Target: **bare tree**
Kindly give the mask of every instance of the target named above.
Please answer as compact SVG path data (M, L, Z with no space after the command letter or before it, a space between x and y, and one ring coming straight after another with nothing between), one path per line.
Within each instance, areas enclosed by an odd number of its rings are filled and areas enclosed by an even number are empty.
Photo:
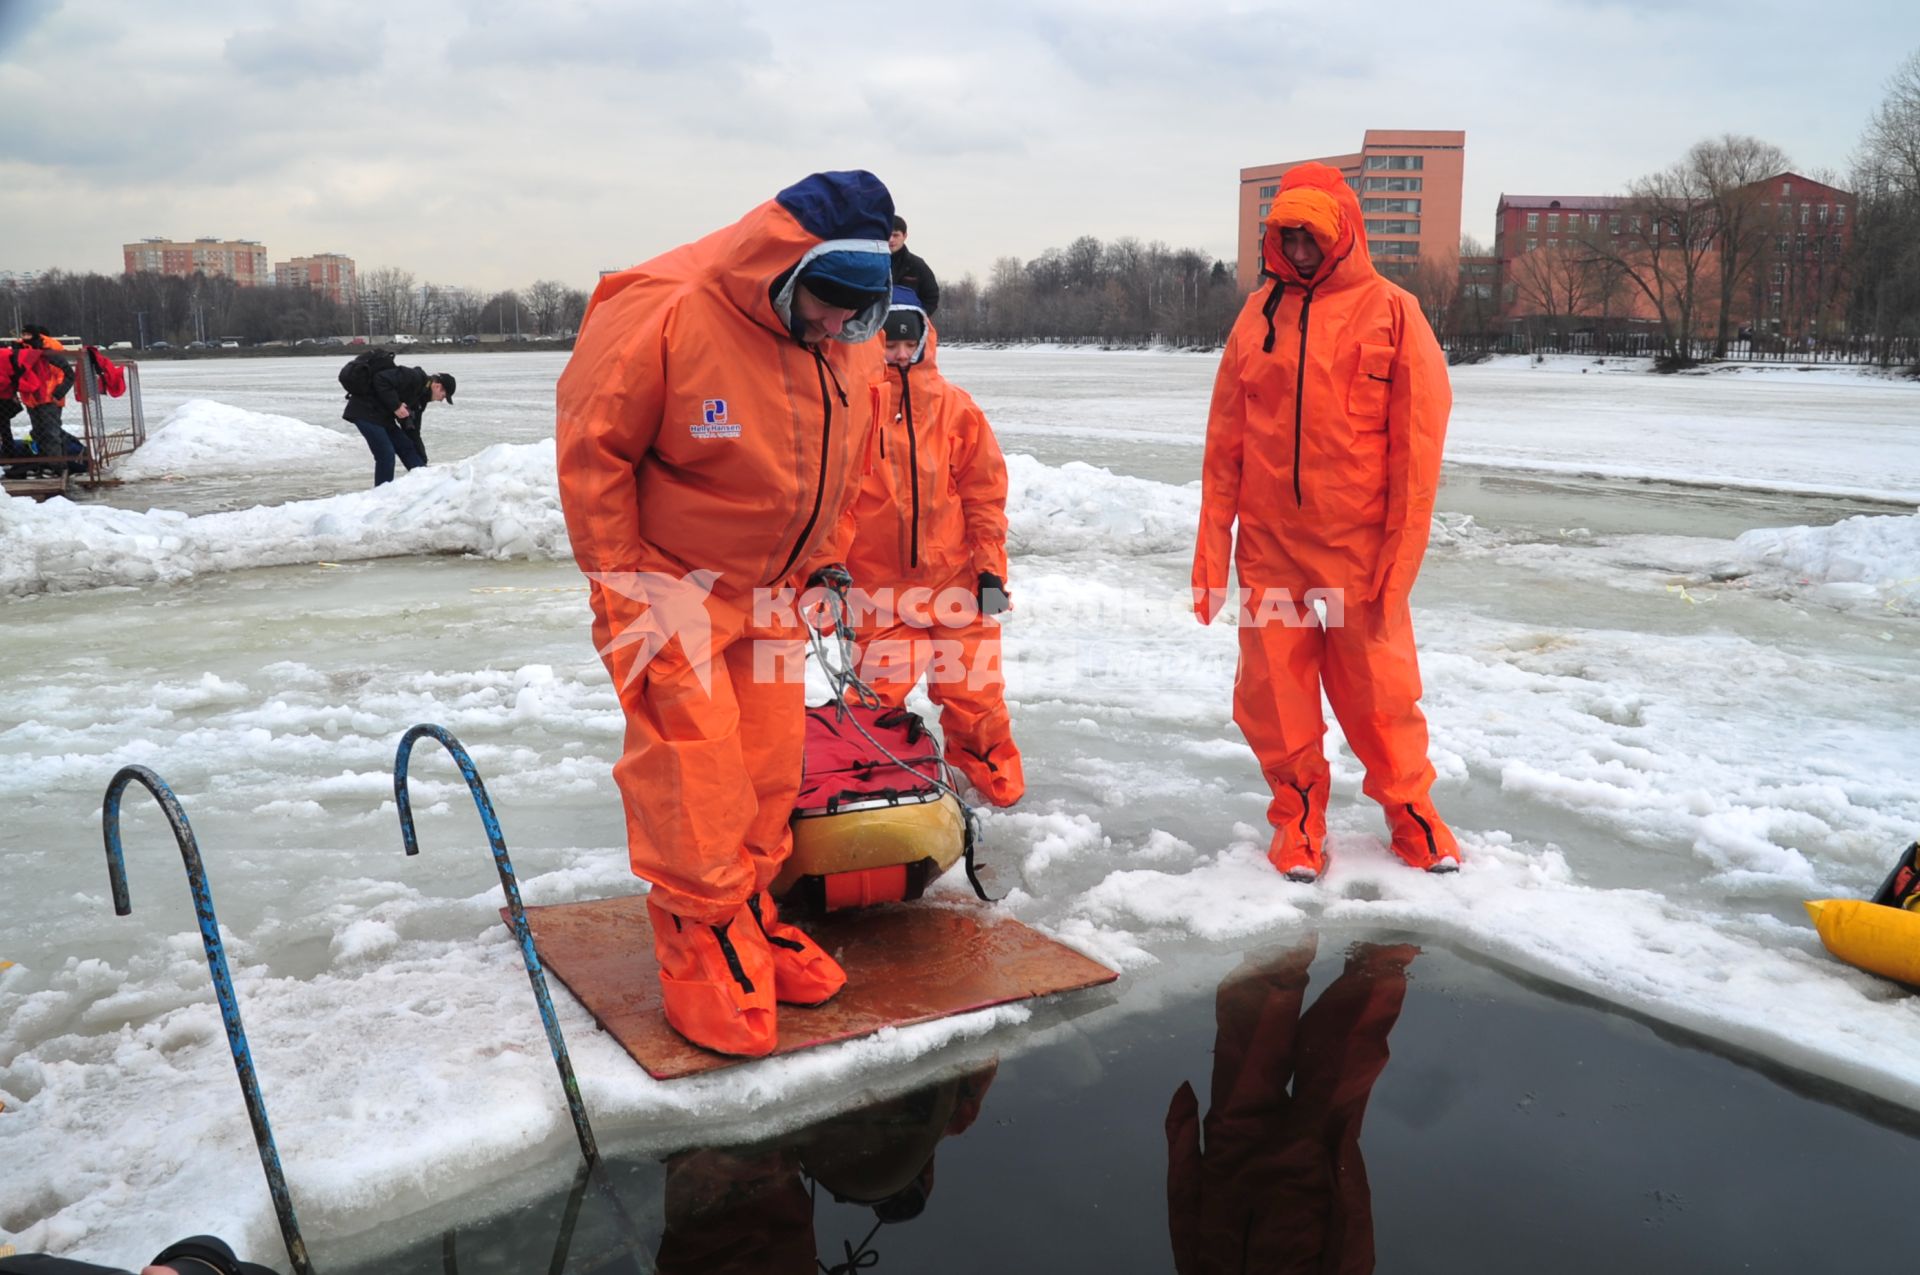
M536 333L540 335L550 335L557 330L564 305L567 289L563 283L549 279L542 279L529 286L522 295Z
M1851 272L1858 285L1852 289L1851 304L1856 331L1871 335L1875 357L1884 364L1893 361L1895 341L1920 339L1920 50L1903 62L1887 83L1885 97L1868 122L1855 156L1853 184L1857 201Z
M1713 356L1723 359L1736 296L1778 231L1764 213L1770 202L1766 180L1788 170L1791 161L1779 147L1752 137L1727 134L1692 146L1685 161L1711 213L1719 276L1719 300Z
M418 304L415 292L415 278L411 272L395 267L382 267L360 275L359 288L361 303L367 314L369 325L379 324L388 334L412 332L418 325Z
M1625 226L1620 237L1594 235L1587 240L1590 262L1597 267L1609 267L1648 300L1658 316L1670 365L1683 366L1694 361L1696 331L1707 263L1715 249L1716 235L1712 210L1702 180L1691 164L1683 161L1632 183L1620 211Z

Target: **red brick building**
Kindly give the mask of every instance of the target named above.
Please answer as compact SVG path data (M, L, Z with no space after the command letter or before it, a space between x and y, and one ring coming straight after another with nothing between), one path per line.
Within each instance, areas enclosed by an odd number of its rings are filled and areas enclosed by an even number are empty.
M1499 322L1508 329L1525 324L1563 329L1647 325L1658 322L1658 310L1622 268L1595 263L1605 257L1637 259L1652 231L1630 198L1592 195L1531 196L1502 195L1497 206L1494 252L1499 271ZM1793 341L1834 333L1846 306L1844 264L1852 242L1856 202L1849 192L1784 171L1740 191L1750 210L1740 256L1752 263L1733 298L1729 331L1747 329ZM1714 249L1702 259L1694 331L1704 336L1715 328L1719 315L1719 253Z

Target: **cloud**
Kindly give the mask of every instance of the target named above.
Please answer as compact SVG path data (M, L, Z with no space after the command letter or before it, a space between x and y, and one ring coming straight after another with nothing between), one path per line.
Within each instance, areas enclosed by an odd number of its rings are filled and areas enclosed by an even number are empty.
M50 0L44 3L30 3L25 0L5 0L0 6L0 63L4 62L12 52L24 44L35 28L49 22L62 8L59 0Z
M225 43L225 62L243 75L278 85L356 77L380 67L384 52L383 28L377 23L362 24L356 21L351 35L339 28L314 27L302 30L282 26L248 29L234 33Z
M680 74L765 61L773 52L773 42L742 4L715 0L711 3L674 2L627 5L589 0L550 0L535 9L517 1L506 3L496 1L474 6L467 29L448 42L448 55L455 66L511 66L526 71L548 66L582 64L620 67L632 72L668 72ZM711 83L713 92L724 93L728 87L723 77Z

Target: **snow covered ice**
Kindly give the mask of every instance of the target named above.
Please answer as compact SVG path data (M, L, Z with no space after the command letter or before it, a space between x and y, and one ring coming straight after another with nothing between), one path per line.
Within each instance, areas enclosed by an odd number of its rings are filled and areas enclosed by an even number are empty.
M942 367L985 406L1010 456L1014 610L1005 629L1010 696L1031 789L1019 808L988 814L982 859L1013 915L1124 971L1108 1015L1140 1015L1201 981L1190 960L1321 926L1409 930L1780 1063L1920 1111L1920 1001L1826 956L1799 909L1802 898L1866 894L1919 827L1920 386L1860 374L1775 368L1662 379L1577 359L1458 368L1447 485L1416 603L1440 805L1471 855L1457 877L1427 878L1392 861L1351 753L1335 747L1330 873L1310 888L1284 882L1265 862L1264 785L1229 715L1234 633L1193 624L1186 594L1210 356L950 349ZM114 918L99 849L99 796L119 765L153 766L180 794L203 848L275 1133L310 1247L373 1249L435 1201L502 1188L531 1166L565 1164L573 1139L477 819L450 762L428 746L411 766L423 853L401 856L390 780L394 742L414 722L439 721L467 743L493 795L530 905L634 891L610 768L622 717L588 634L585 585L570 560L554 488L550 400L562 355L462 355L460 402L426 418L434 465L372 491L365 447L340 424L328 360L158 364L143 369L154 436L102 502L0 500L0 804L7 910L0 970L0 1242L101 1260L157 1249L185 1216L259 1254L279 1244L170 837L137 792L124 816L134 914ZM667 1147L805 1121L859 1089L901 1089L954 1049L1016 1050L1075 1029L1036 1006L1013 1006L664 1085L650 1081L559 988L555 999L596 1130L609 1147ZM957 872L935 896L970 898Z

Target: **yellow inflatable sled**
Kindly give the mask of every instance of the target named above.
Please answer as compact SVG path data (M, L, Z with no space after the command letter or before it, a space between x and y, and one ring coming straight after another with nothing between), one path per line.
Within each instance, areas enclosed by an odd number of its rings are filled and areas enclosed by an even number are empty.
M1827 950L1840 959L1863 970L1920 988L1920 842L1913 843L1904 852L1872 900L1840 899L1808 901L1805 905Z
M919 718L903 709L824 705L807 710L804 776L792 819L793 851L771 888L777 897L794 898L819 911L919 898L929 884L965 856L970 879L982 898L986 897L971 869L968 818L953 794L951 775Z

